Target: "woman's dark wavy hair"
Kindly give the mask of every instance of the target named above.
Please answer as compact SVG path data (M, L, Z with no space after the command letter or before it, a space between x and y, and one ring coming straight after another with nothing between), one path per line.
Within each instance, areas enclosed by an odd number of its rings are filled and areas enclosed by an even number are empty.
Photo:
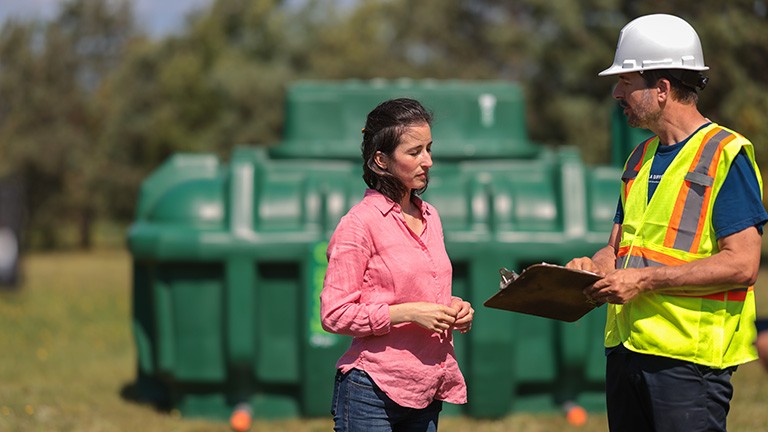
M391 157L407 127L426 123L431 126L432 120L432 113L427 110L416 100L408 98L398 98L382 102L368 114L363 132L363 139L361 147L363 162L363 178L368 187L378 191L397 203L409 191L413 195L419 195L425 191L427 186L418 190L408 191L405 185L393 175L379 167L375 162L374 157L377 151Z

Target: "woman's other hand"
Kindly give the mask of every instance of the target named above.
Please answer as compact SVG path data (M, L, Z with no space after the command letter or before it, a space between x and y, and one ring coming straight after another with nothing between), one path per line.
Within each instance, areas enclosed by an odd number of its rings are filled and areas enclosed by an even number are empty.
M391 325L407 322L413 322L428 330L438 333L445 331L455 324L458 311L451 307L435 303L423 302L414 302L389 306Z

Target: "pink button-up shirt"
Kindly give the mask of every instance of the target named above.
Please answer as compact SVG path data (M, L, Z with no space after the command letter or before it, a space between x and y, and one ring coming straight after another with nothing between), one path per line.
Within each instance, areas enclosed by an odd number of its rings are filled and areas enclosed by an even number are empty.
M351 346L335 365L344 373L353 368L364 370L393 401L404 407L423 408L436 399L458 404L466 403L466 385L455 357L451 331L436 334L414 323L390 324L389 305L411 302L430 302L451 305L452 267L445 248L441 222L435 208L423 201L419 201L425 226L422 233L416 234L409 228L401 213L400 206L376 191L369 189L361 202L354 206L340 221L330 241L327 253L329 263L321 296L322 327L329 332L354 336Z

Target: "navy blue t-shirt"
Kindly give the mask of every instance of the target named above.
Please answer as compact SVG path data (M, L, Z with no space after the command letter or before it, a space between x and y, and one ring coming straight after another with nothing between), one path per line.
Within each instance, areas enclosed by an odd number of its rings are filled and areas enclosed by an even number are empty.
M759 186L751 163L743 148L733 162L714 204L712 222L716 238L719 239L743 230L754 225L762 235L764 225L768 220L768 215L761 199ZM664 173L675 157L691 137L681 142L666 146L658 146L650 171L648 190L648 201L652 197ZM614 222L619 224L623 223L623 208L620 197Z

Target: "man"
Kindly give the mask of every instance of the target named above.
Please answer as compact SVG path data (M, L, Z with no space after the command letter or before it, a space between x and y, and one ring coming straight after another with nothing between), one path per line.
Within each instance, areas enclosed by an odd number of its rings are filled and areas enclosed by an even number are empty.
M573 259L567 267L594 271L605 277L583 291L589 300L608 304L605 337L607 359L606 390L609 427L615 431L724 431L732 395L731 376L737 366L755 359L755 309L753 288L759 267L762 228L768 217L762 203L762 183L751 143L746 138L705 118L697 109L698 92L706 86L705 66L699 36L689 24L676 16L657 14L639 17L625 26L620 33L613 65L598 75L619 78L612 96L618 100L631 126L650 129L656 136L638 145L625 163L620 199L608 245L589 257Z

